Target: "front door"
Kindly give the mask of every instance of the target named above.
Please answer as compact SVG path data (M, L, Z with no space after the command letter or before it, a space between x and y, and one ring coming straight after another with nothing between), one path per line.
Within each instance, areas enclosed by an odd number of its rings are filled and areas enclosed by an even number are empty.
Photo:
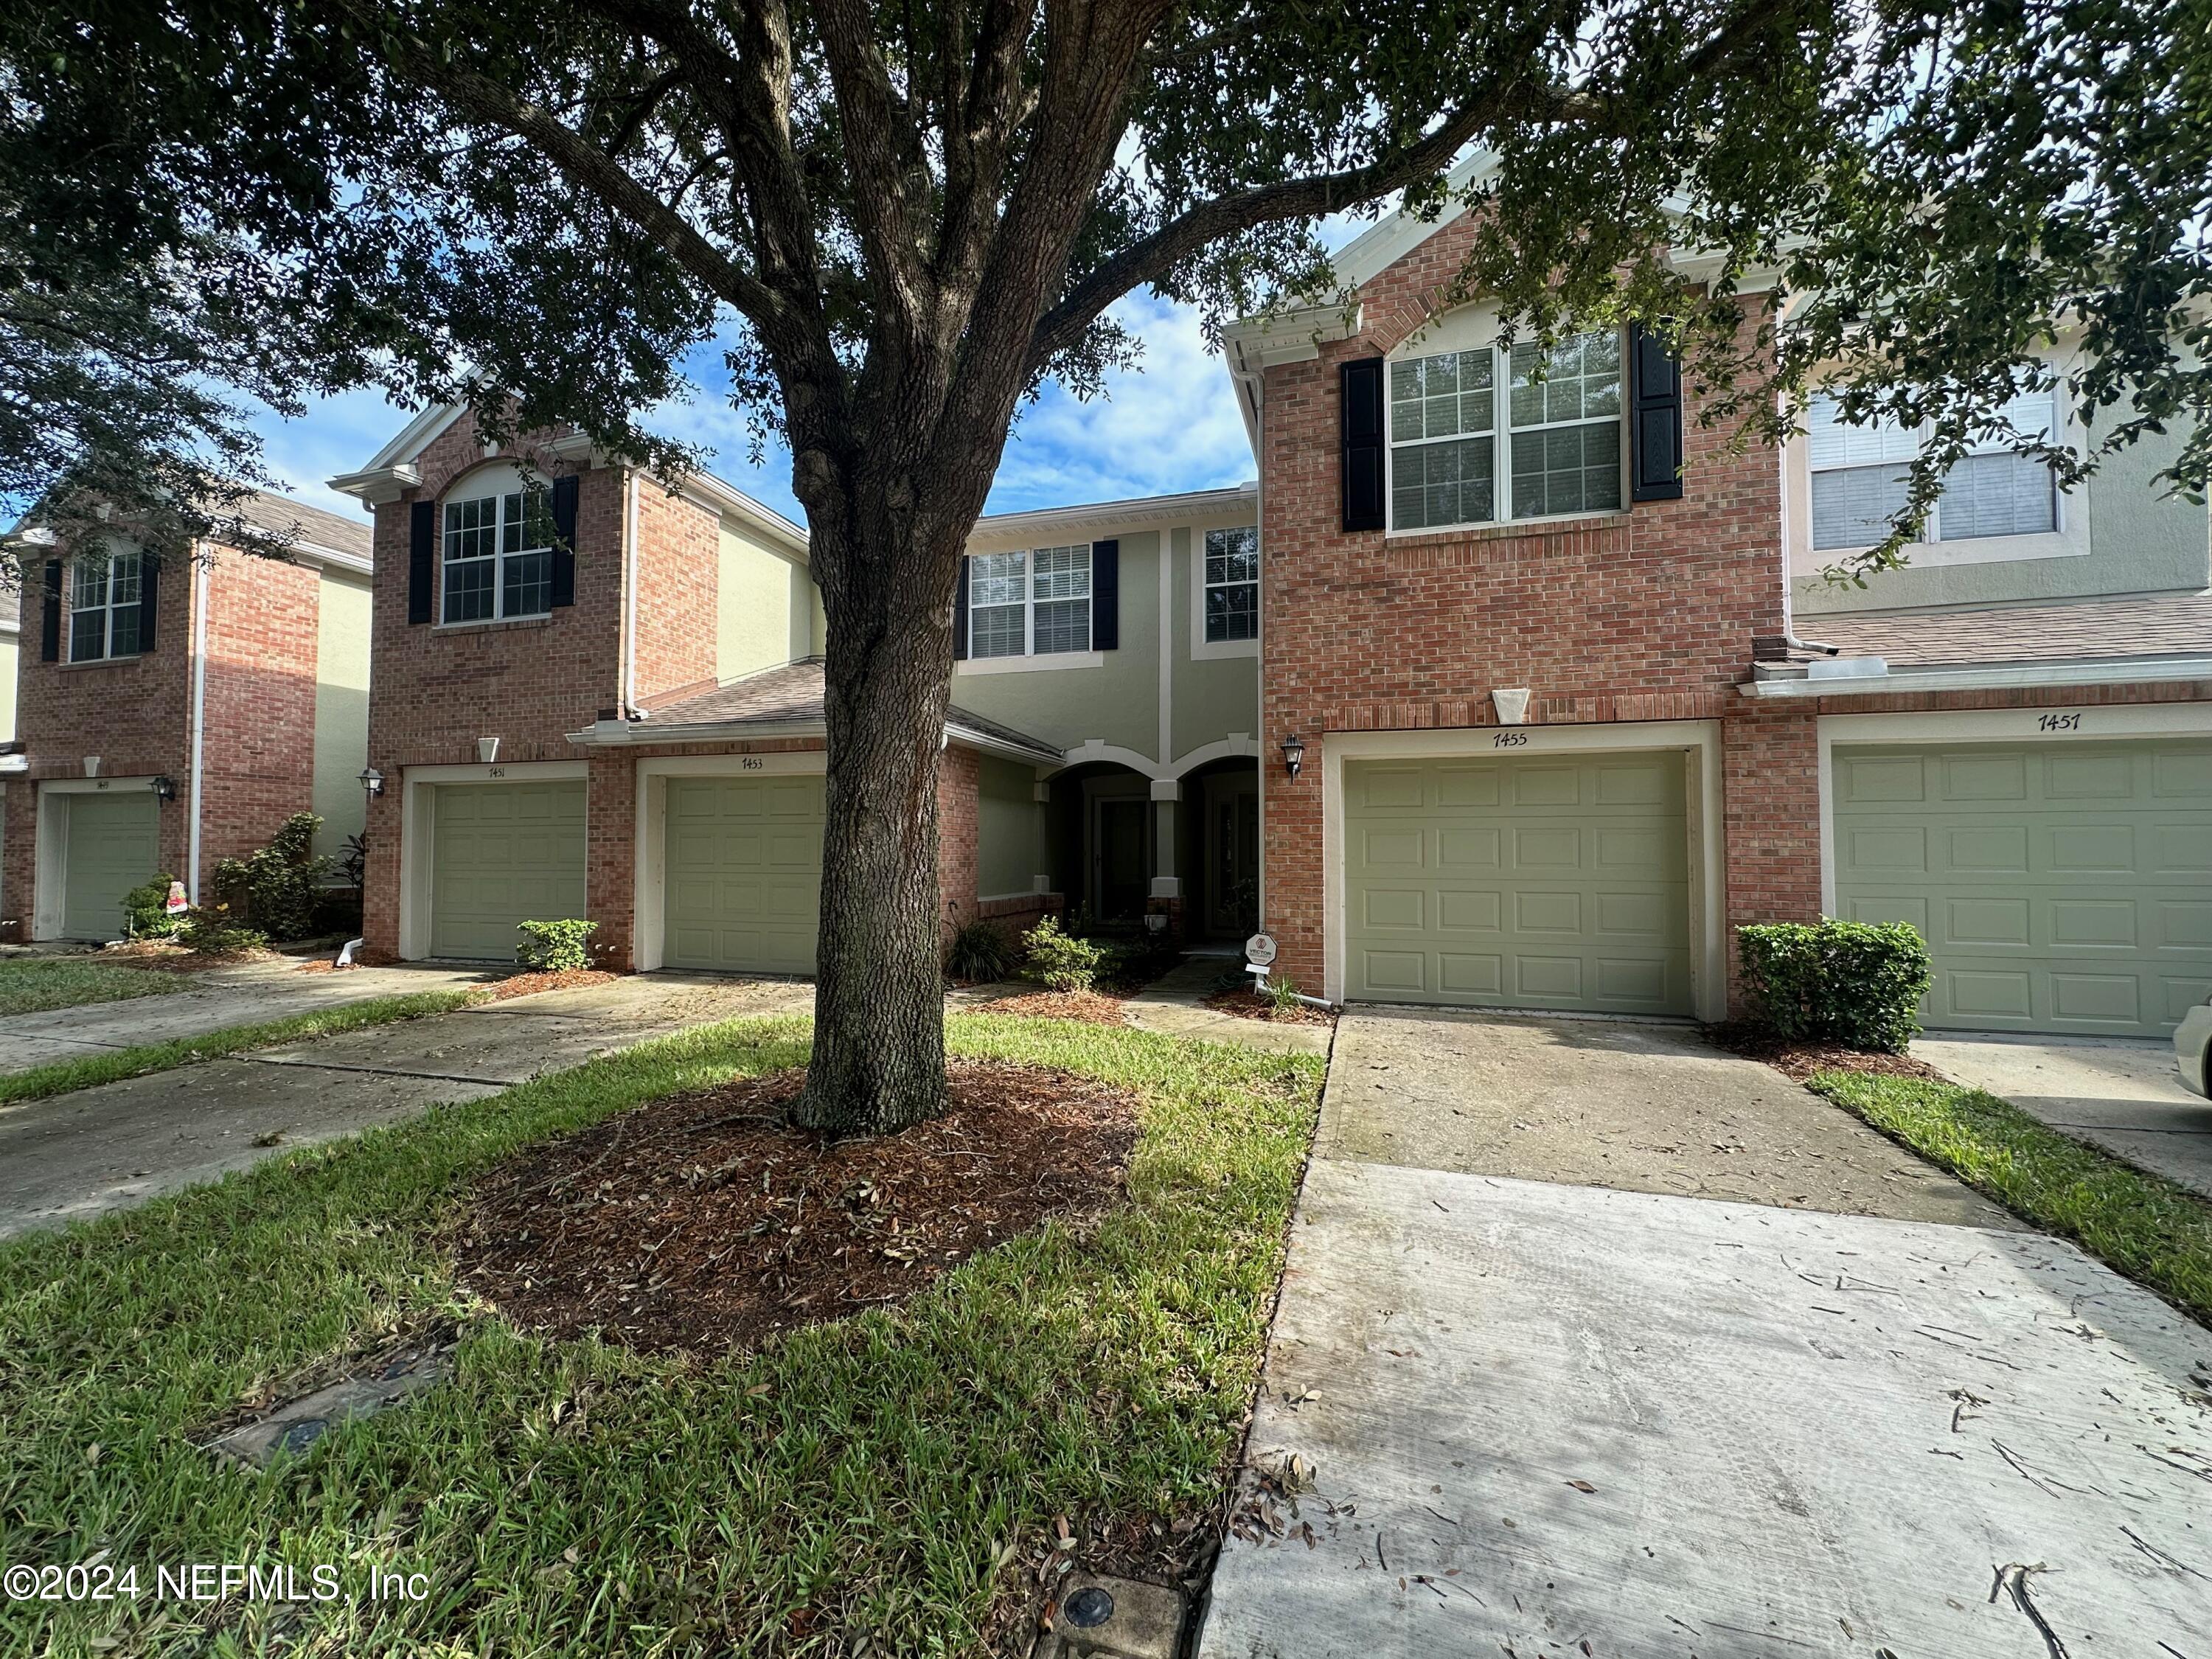
M1093 869L1094 909L1100 921L1125 921L1142 915L1149 893L1146 822L1152 805L1146 797L1103 798L1097 801L1094 824Z
M1207 932L1219 937L1245 938L1258 928L1259 848L1259 812L1256 775L1210 779L1206 786Z

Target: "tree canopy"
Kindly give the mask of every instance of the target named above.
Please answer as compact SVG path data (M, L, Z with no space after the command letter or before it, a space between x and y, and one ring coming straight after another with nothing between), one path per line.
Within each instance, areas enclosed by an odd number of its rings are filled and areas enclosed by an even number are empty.
M721 394L789 447L829 621L830 828L815 1062L807 1095L819 1121L896 1121L941 1099L930 770L945 705L954 573L1021 400L1049 378L1085 392L1139 350L1110 308L1139 287L1200 305L1208 317L1339 301L1319 228L1329 217L1443 208L1455 160L1480 148L1498 162L1469 187L1478 233L1460 283L1537 335L1635 318L1666 330L1745 442L1786 430L1815 378L1834 383L1850 418L1899 417L1929 430L1895 535L1843 575L1891 563L1965 447L1992 436L2045 454L2069 481L2105 447L2169 428L2188 434L2167 482L2200 494L2211 474L2212 0L1368 0L1342 7L1267 0L554 0L533 8L457 0L20 0L0 67L0 197L22 206L17 283L66 293L75 260L162 273L222 341L251 345L262 386L379 383L404 400L467 398L496 427L574 422L607 448L671 471L695 458L641 425L641 411L690 390L683 364L706 341L726 342ZM2094 422L2087 457L2004 425L2005 399L2054 378Z

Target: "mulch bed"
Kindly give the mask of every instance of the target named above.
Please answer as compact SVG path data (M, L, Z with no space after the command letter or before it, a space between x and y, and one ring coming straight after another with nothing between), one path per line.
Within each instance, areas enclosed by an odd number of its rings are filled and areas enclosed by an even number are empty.
M1272 1000L1245 987L1214 993L1206 999L1207 1007L1243 1018L1270 1022L1318 1025L1332 1024L1334 1016L1322 1010L1300 1003L1279 1011Z
M97 953L97 960L137 968L189 974L213 968L282 959L278 951L259 947L221 953L197 952L159 940L143 940L106 947Z
M500 1000L552 990L573 988L609 982L619 976L611 971L581 969L521 973L496 981L488 988L488 1000Z
M1907 1055L1864 1052L1832 1044L1787 1042L1753 1026L1733 1022L1706 1028L1706 1035L1720 1046L1745 1057L1766 1063L1798 1083L1804 1083L1820 1071L1843 1071L1942 1081L1948 1081L1936 1069Z
M839 1139L788 1122L804 1073L794 1069L653 1102L520 1155L470 1189L456 1240L462 1279L518 1324L568 1338L592 1330L636 1349L709 1354L753 1347L779 1332L904 1301L965 1259L1055 1216L1088 1223L1122 1197L1138 1122L1135 1097L1093 1080L1047 1069L963 1060L949 1067L952 1106L945 1116L891 1135Z
M1005 997L975 1006L975 1012L1084 1021L1118 1026L1127 1024L1121 999L1096 991L1061 992L1042 990Z

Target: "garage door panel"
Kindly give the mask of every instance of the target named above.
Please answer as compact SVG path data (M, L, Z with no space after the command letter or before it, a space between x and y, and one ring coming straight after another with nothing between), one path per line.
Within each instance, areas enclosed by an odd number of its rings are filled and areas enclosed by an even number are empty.
M580 779L553 781L434 786L432 796L431 955L460 959L512 962L519 942L517 925L526 920L580 919L586 915L586 785Z
M819 913L823 782L819 774L671 779L666 787L666 961L669 966L732 971L807 973L814 969Z
M123 896L161 872L159 845L159 801L148 787L126 785L114 792L89 791L68 796L63 908L64 934L70 939L106 941L121 937L125 923Z
M1370 830L1362 833L1362 861L1367 868L1382 870L1398 869L1409 870L1423 868L1426 864L1427 834L1418 829Z
M1839 757L1835 769L1839 798L1845 802L1921 802L1926 798L1925 764L1917 757Z
M1931 1028L2070 1031L2094 1035L2154 1036L2168 1029L2191 1005L2186 988L2212 981L2212 744L2186 739L1924 749L1836 756L1837 913L1855 921L1909 921L1929 939L1936 974L1923 1020ZM1913 769L1940 782L1925 800L1915 801L1895 782ZM1984 792L1968 814L1954 793L1963 787ZM1921 839L1942 855L1931 868L1913 852ZM1846 780L1884 780L1886 791L1863 791ZM2201 771L2207 783L2196 805L2187 797ZM2018 799L2003 793L2015 775L2027 787Z
M1357 999L1631 1012L1686 1012L1688 1002L1687 834L1681 760L1673 756L1416 763L1353 763L1346 769L1346 994ZM1391 836L1419 837L1427 861L1385 866L1371 854Z

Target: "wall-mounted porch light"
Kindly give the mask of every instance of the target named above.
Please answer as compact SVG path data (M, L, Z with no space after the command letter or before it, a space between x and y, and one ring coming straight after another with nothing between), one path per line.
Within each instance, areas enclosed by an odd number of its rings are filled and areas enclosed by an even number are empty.
M1294 732L1283 738L1280 747L1288 777L1294 780L1301 770L1306 746L1301 737Z
M358 775L358 779L368 796L373 798L380 796L383 792L385 780L380 771L371 765Z
M173 800L176 798L177 789L174 780L167 775L158 775L151 779L151 789L158 799L165 802Z

